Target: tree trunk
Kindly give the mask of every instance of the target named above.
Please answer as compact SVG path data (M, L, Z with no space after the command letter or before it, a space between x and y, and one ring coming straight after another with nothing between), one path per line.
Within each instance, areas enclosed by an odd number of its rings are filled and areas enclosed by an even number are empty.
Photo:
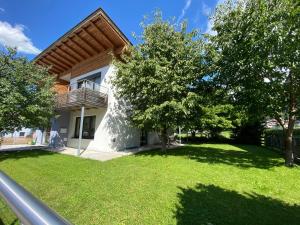
M195 139L196 135L196 133L197 132L193 131L190 133L192 134L192 138Z
M296 119L296 110L297 112L296 97L294 92L293 83L293 77L291 71L289 74L289 88L290 86L289 93L289 111L288 126L285 135L285 165L289 167L292 167L294 163L293 144L293 136L294 126Z
M161 130L161 137L162 151L165 152L166 152L167 142L168 141L167 130L168 129L164 128Z
M292 136L288 134L286 134L285 141L285 165L288 167L292 167L294 163L294 158L293 149Z
M285 133L285 142L284 140L285 148L285 165L289 167L292 167L294 163L293 145L293 133L295 121L295 116L291 115L289 119L289 122L288 127Z

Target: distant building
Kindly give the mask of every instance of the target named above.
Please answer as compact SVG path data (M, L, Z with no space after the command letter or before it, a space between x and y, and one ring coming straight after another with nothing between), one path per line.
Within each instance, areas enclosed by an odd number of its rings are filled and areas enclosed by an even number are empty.
M11 133L7 133L3 136L6 138L13 137L17 138L18 137L27 137L32 136L33 132L33 129L29 128L22 128L21 130L17 130Z
M281 128L281 126L277 121L276 119L270 119L266 121L265 126L267 129ZM300 120L297 120L295 123L295 128L296 128L300 127ZM285 124L287 124L287 121L285 121Z

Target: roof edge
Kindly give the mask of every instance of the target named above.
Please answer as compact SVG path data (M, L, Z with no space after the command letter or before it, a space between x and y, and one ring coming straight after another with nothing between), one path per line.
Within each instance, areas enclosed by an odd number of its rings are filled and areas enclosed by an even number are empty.
M106 21L111 24L113 29L121 36L121 38L125 40L128 44L133 45L129 39L127 37L120 29L115 23L101 7L100 7L94 11L82 20L72 28L71 29L61 36L35 57L33 58L33 62L39 59L43 54L54 46L60 41L62 40L86 22L88 21L98 14L101 13L107 18L104 18L108 20Z

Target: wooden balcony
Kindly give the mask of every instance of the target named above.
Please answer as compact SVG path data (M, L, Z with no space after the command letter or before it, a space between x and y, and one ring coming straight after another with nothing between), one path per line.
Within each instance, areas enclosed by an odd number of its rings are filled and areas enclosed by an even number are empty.
M69 110L78 109L83 106L87 108L94 108L107 107L107 89L102 88L100 89L95 90L85 86L82 87L77 89L69 89L69 91L65 93L61 94L57 94L56 99L56 104L55 108L59 110Z

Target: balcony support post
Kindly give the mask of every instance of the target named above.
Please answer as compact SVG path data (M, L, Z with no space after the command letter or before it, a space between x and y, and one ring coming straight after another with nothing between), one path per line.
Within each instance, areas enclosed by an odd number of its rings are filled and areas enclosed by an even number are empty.
M84 116L85 108L82 104L81 111L80 126L79 137L78 144L78 148L76 154L78 156L80 156L81 145L82 139L83 126Z

